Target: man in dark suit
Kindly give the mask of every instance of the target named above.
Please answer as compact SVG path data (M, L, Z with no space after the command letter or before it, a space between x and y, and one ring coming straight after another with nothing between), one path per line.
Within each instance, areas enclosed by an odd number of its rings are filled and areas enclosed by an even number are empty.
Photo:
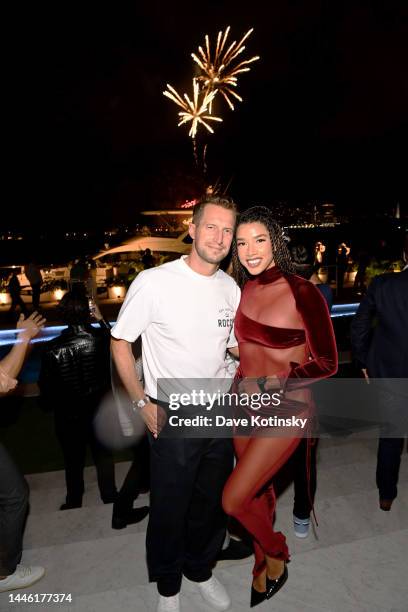
M362 300L351 326L351 341L354 355L368 382L370 378L392 379L408 379L408 264L401 272L386 274L375 277ZM394 384L384 383L379 393L379 401L388 414L388 426L384 426L379 440L376 477L380 500L380 508L385 511L390 510L393 501L397 495L398 475L406 428L400 424L408 422L408 398L406 394L406 382L400 380ZM408 235L405 235L403 260L408 263Z

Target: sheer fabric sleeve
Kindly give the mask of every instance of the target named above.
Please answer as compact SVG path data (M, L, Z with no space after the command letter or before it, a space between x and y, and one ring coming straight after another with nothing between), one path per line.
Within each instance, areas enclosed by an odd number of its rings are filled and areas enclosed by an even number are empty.
M294 362L290 362L290 370L278 376L283 390L288 390L308 385L314 380L330 377L337 372L338 362L337 348L332 324L326 301L316 287L311 282L303 282L294 289L297 309L303 319L309 356L307 361L301 364Z

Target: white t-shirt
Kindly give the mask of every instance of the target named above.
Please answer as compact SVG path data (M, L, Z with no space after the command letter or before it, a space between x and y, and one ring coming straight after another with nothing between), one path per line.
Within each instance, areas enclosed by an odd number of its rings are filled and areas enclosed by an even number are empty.
M189 267L184 256L178 260L141 272L130 286L112 333L113 338L134 342L141 334L143 366L146 393L157 399L157 378L171 379L226 378L228 374L225 358L227 349L237 345L233 330L234 317L240 300L240 291L234 280L220 269L212 277L198 274Z

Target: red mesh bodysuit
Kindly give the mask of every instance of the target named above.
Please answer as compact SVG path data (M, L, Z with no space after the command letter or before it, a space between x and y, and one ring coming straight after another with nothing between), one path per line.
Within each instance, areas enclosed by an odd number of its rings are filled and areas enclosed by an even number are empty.
M285 389L285 399L279 407L279 414L285 411L303 418L310 416L313 404L310 390L304 387L313 380L332 376L337 371L337 351L330 317L325 300L313 284L295 275L283 273L275 266L248 281L245 285L235 320L235 333L239 345L240 367L237 375L241 378L256 378L264 376L275 376L279 378L279 389ZM223 505L226 512L238 519L253 537L255 553L254 575L261 573L265 565L265 554L278 559L288 560L289 555L284 534L273 531L272 520L275 509L275 496L272 486L265 487L294 451L304 433L302 429L292 428L282 436L264 436L234 437L234 443L238 462L225 487L223 495ZM276 409L268 406L265 411L272 415Z

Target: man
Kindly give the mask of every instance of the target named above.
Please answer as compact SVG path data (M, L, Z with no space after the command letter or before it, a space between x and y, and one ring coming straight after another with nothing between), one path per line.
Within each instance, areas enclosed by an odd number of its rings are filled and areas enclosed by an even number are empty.
M25 267L24 271L27 278L31 286L32 290L32 304L34 310L39 310L40 300L41 288L43 281L42 275L40 270L35 262L31 261Z
M401 273L384 274L375 277L362 300L351 326L351 338L354 355L368 381L370 377L408 379L408 264ZM380 508L385 511L390 511L393 500L397 497L397 486L400 462L404 439L407 431L397 431L389 425L383 428L378 447L376 480L379 491ZM386 411L390 423L395 420L399 422L405 417L405 424L408 416L407 403L408 399L400 389L394 390L396 386L385 383L379 393L379 400ZM403 255L405 262L408 262L408 235L406 235ZM373 331L372 327L375 319L377 323Z
M42 578L45 572L44 568L40 566L25 566L21 564L23 531L28 506L29 490L26 481L2 444L0 444L0 592L23 588L30 586ZM20 336L11 351L0 361L0 396L7 393L16 387L17 383L16 377L21 370L31 339L35 337L43 327L45 320L35 311L27 320L22 313L16 326Z
M228 254L232 241L236 217L236 205L228 199L209 196L195 206L189 232L193 241L190 255L140 273L131 286L112 333L112 352L120 376L133 402L151 433L151 507L147 538L147 557L150 579L157 582L159 594L158 612L179 610L179 593L183 575L197 584L203 598L217 610L226 610L231 602L224 588L212 574L211 568L225 537L225 521L220 502L224 484L233 467L233 453L231 439L169 439L158 435L165 416L163 409L157 405L157 379L204 378L226 378L225 354L227 349L237 346L231 326L239 301L239 290L233 279L219 269L219 264ZM146 394L137 376L130 344L142 335L143 365Z
M10 295L11 299L11 306L9 311L10 313L14 312L19 305L22 315L27 316L28 311L24 302L21 297L21 286L17 275L14 270L8 284L8 291Z
M86 263L85 258L82 257L75 260L73 265L70 270L70 287L73 288L76 284L85 286L87 282L89 276L89 272L88 267Z
M336 292L337 297L342 294L343 291L345 274L347 270L349 253L350 253L350 248L343 242L338 245L337 250L336 264L337 266Z
M142 262L145 270L154 267L155 263L155 261L150 249L148 248L147 247L142 258Z

